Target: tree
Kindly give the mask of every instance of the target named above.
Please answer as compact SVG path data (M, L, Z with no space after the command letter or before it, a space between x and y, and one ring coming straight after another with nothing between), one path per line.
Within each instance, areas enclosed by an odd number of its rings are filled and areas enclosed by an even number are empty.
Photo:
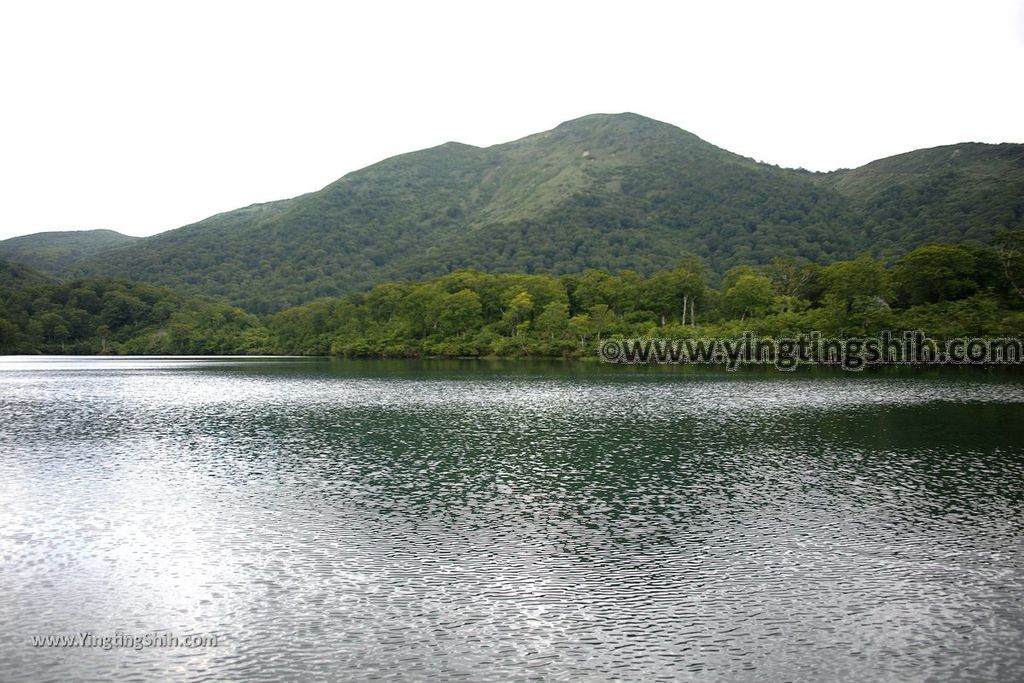
M642 301L644 292L645 280L639 274L632 270L624 270L619 272L617 276L610 281L611 289L607 296L607 302L617 314L622 315L634 311Z
M124 326L137 324L148 308L142 300L131 294L116 290L107 293L105 297L106 301L101 313L101 317L104 323L113 330Z
M766 275L771 279L776 292L779 296L797 299L807 297L811 284L820 270L819 266L800 258L792 256L775 256L764 269Z
M54 312L47 312L39 318L42 333L45 340L53 343L60 342L62 343L67 340L69 333L68 327L66 321L58 314Z
M730 287L723 293L722 304L726 311L733 316L739 316L741 321L748 315L757 316L763 315L768 312L773 303L775 296L771 281L765 276L748 273L743 273L738 276Z
M1007 284L1019 298L1024 299L1024 229L1014 231L1003 231L997 234L994 240L995 247L1001 263Z
M868 256L863 256L855 260L835 262L822 269L821 278L824 288L823 298L826 305L836 307L848 312L857 299L874 299L885 298L886 291L885 280L885 268L881 262Z
M443 308L446 295L442 290L433 283L425 283L414 287L402 301L400 311L402 317L409 321L414 334L418 337L423 338L430 334L436 329L439 317Z
M591 331L600 340L603 333L610 331L615 321L614 314L606 304L596 304L588 309L588 315Z
M965 298L978 290L978 284L974 279L976 259L967 249L956 245L931 244L920 247L896 262L891 272L898 300L904 305L913 305Z
M533 299L526 291L520 291L509 299L506 303L505 309L502 318L503 322L511 328L514 337L520 330L520 326L523 321L527 320L534 307Z
M585 310L597 304L603 304L610 305L616 297L614 278L608 272L592 269L587 269L573 281L572 303L575 310Z
M703 298L705 288L702 271L690 261L670 271L663 271L655 274L646 282L646 296L642 308L649 309L660 315L663 327L667 318L671 319L678 318L682 324L686 323L687 313L691 314L691 323L694 324L696 302Z
M553 302L547 305L535 321L535 327L542 334L546 336L552 341L565 334L568 324L569 319L568 312L568 306L560 302Z
M385 322L391 320L399 311L401 303L407 293L407 288L397 284L385 284L375 287L365 295L365 307L374 320Z
M438 328L442 335L447 337L456 334L465 339L467 332L474 331L480 326L482 319L482 307L479 296L473 291L469 289L463 289L455 293L447 295L443 302L443 306L438 318Z
M574 337L578 337L581 345L585 344L588 337L593 333L590 318L587 314L580 314L574 316L568 320L567 326L569 331Z
M17 350L17 344L19 335L17 326L13 323L0 317L0 352L5 353Z

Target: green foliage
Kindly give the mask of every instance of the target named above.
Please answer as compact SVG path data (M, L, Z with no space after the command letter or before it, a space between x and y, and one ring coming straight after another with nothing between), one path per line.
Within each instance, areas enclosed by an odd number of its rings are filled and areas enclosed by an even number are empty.
M844 311L849 311L859 306L866 306L866 302L885 298L886 289L885 267L881 261L863 255L855 260L832 263L821 270L820 277L823 288L823 299L826 304Z
M468 331L478 328L482 321L482 307L480 297L476 292L470 289L462 289L455 293L446 295L441 303L442 307L438 319L438 333L445 336L459 335L463 340Z
M85 230L80 231L46 232L16 237L0 241L0 259L17 262L39 271L53 275L63 275L78 264L81 260L123 247L127 246L140 239L109 230Z
M1015 313L1010 282L1002 276L980 273L978 264L993 264L997 251L935 245L921 248L888 270L881 261L865 256L820 267L796 260L778 260L759 268L743 266L732 269L723 278L721 292L706 287L699 263L688 261L645 278L630 270L614 274L594 269L564 277L489 274L464 270L418 284L382 285L365 294L315 302L267 318L271 347L277 353L331 353L354 356L487 355L581 356L593 354L595 342L609 336L738 336L748 329L770 336L794 335L815 330L831 336L869 335L886 330L920 329L935 337L1010 333L1024 329L1024 315ZM682 317L683 302L697 303L695 319ZM966 274L966 289L950 279L946 269ZM935 267L944 278L938 294L921 283L935 283ZM929 302L915 303L907 292L927 292Z
M1015 296L1014 298L1017 303L1024 299L1024 230L1017 230L1013 231L1000 231L993 240L995 247L995 257L994 261L998 263L1000 273L1009 285Z
M112 279L82 279L60 284L22 267L0 262L0 353L68 353L87 354L110 353L165 354L242 354L266 351L268 344L264 327L255 316L223 304L210 304L186 297L169 290L142 283Z
M962 143L915 151L875 161L860 168L819 175L816 180L821 187L835 190L850 201L859 218L857 228L861 231L862 249L871 248L875 255L890 259L905 254L918 246L934 242L982 244L989 242L998 231L1024 229L1024 144L1001 144Z
M567 304L559 302L553 302L547 305L542 313L537 317L536 324L536 328L541 335L547 335L549 340L553 342L557 339L564 338L569 332L568 326L569 322L569 310Z
M858 169L819 174L783 169L732 154L677 128L633 114L587 116L515 142L483 148L453 143L391 158L348 175L318 191L292 199L234 210L109 251L76 255L70 266L76 275L122 277L164 285L189 294L213 297L262 315L322 298L364 292L380 283L419 281L462 270L553 275L577 273L578 287L563 287L581 311L600 302L618 311L628 306L681 322L681 298L701 309L711 306L710 296L675 286L654 286L643 305L633 290L639 279L678 267L682 258L698 257L709 267L709 282L737 265L763 265L781 257L771 278L777 294L815 301L807 263L825 264L865 253L889 262L923 244L938 241L983 244L998 230L1024 230L1024 145L961 145L919 151L875 162ZM504 292L478 292L485 318L504 305ZM587 269L602 270L614 285L586 273ZM528 289L539 311L549 304ZM449 294L468 286L439 284Z
M762 316L769 311L774 301L775 296L771 281L767 276L749 273L740 273L734 279L727 277L727 281L732 280L728 289L723 292L721 303L725 312L733 317L739 317L742 322L748 315L757 316Z
M593 269L569 276L490 274L464 269L418 283L391 283L341 298L325 298L260 318L225 304L204 302L152 285L122 280L84 279L59 284L27 269L0 262L0 353L275 354L403 357L424 356L590 356L599 340L621 336L700 337L737 337L747 330L774 337L817 331L827 336L873 336L883 331L921 330L934 337L1024 334L1024 306L1010 277L1016 271L1001 269L1006 244L994 249L944 245L922 246L887 269L880 260L866 256L819 266L796 260L776 260L762 267L740 266L727 271L718 290L706 286L702 265L690 259L646 277L629 270L614 274Z
M976 278L977 260L968 249L955 245L932 244L920 247L898 261L892 271L892 279L895 285L897 300L908 305L932 303L963 298L976 292L980 288Z
M931 335L944 338L992 336L1016 333L1002 324L997 300L993 296L979 294L961 300L936 302L917 305L906 310L902 318L907 329L917 329L928 330Z

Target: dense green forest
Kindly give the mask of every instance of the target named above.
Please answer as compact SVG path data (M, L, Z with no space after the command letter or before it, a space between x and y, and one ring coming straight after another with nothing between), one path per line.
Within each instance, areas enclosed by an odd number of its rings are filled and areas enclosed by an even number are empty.
M113 231L97 229L93 230L44 232L15 237L0 241L0 259L16 262L47 274L59 276L68 272L84 259L129 245L140 239Z
M259 318L224 304L203 302L166 289L142 283L116 279L88 278L60 283L25 267L0 261L0 353L101 354L239 354L263 352L267 350L265 330Z
M792 257L777 257L764 267L741 266L728 270L717 289L707 286L705 269L696 257L679 262L676 267L644 277L630 270L612 274L597 270L564 276L500 274L460 271L421 283L381 285L366 293L314 302L267 317L270 346L276 353L405 356L428 355L593 356L596 340L615 336L704 337L737 337L748 330L770 338L814 331L830 336L846 337L919 329L934 337L1024 335L1022 233L1006 233L995 248L935 244L920 247L887 268L881 261L867 256L822 266Z
M257 314L271 313L318 298L357 293L380 283L429 279L467 269L496 273L560 276L595 269L611 272L631 269L646 279L693 254L706 265L706 282L719 286L726 271L739 265L765 265L778 256L825 264L866 253L889 262L929 242L987 244L997 231L1024 229L1024 145L965 143L901 154L854 169L823 173L778 168L726 151L676 127L633 114L587 116L513 142L482 148L455 143L394 157L352 173L314 193L219 214L198 223L123 245L109 245L67 264L61 276L118 277L160 284L190 295L216 298ZM16 254L0 242L0 258L33 264L24 248Z
M198 300L160 287L123 280L86 278L60 284L21 266L0 263L0 351L9 353L228 354L274 354L372 356L594 356L596 341L615 336L736 337L748 330L769 338L814 331L841 338L920 329L936 339L963 336L1024 336L1024 231L1001 233L991 247L938 244L923 245L889 266L869 256L822 265L794 257L776 257L763 266L738 266L727 271L716 288L708 285L706 266L695 256L680 260L674 267L644 276L626 269L613 274L594 269L571 275L491 274L466 269L421 282L390 283L340 298L326 298L260 318L231 306Z

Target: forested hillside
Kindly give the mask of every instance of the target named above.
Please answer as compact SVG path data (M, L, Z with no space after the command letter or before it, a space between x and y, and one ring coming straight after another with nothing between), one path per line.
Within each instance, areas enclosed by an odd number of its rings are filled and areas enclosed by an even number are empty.
M122 234L111 230L82 230L78 231L60 231L36 233L12 238L0 241L0 259L17 262L50 275L63 275L84 259L132 244L140 238Z
M0 353L101 354L223 354L252 353L266 349L263 326L255 316L223 304L203 302L167 289L143 283L108 278L86 278L60 283L23 266L0 261Z
M930 241L985 243L999 230L1024 228L1024 146L965 144L908 153L856 169L824 174L778 168L735 155L678 128L633 114L587 116L514 142L483 148L454 143L391 158L346 176L317 192L229 212L80 261L73 269L78 275L124 277L169 286L190 294L217 297L256 313L267 313L318 298L362 291L381 282L418 280L468 268L491 273L566 274L591 268L612 271L630 269L646 276L691 255L703 259L712 283L733 266L764 264L777 256L798 257L822 264L867 252L890 261Z
M855 209L864 219L864 248L886 257L901 255L928 241L985 243L999 230L1020 228L1024 219L1024 145L1016 144L991 145L975 143L966 143L916 151L873 162L857 169L839 171L821 176L819 183L853 200Z

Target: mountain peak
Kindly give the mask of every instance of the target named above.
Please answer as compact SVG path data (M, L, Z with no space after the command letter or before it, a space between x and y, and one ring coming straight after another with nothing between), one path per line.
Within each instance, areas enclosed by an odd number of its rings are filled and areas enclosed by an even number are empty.
M551 132L561 131L566 132L595 132L616 131L623 134L646 134L669 133L688 135L693 135L676 126L631 112L621 113L598 113L586 115L560 123Z

